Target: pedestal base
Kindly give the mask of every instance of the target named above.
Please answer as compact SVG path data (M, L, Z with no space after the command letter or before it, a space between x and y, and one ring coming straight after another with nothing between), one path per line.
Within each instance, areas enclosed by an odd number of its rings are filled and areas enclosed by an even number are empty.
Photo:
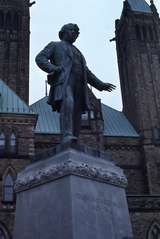
M14 239L126 239L132 238L132 233L126 198L125 191L126 179L121 169L115 166L113 162L103 159L94 157L77 151L72 149L69 149L47 160L35 163L26 168L18 177L16 186L17 194L17 204Z

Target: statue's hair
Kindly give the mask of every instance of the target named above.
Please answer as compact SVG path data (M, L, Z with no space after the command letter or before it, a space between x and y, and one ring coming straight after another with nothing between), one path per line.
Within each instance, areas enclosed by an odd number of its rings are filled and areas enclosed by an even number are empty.
M61 41L63 38L63 34L66 32L69 27L74 27L77 32L77 35L79 35L79 28L77 24L69 23L70 24L65 24L61 29L59 32L59 37Z

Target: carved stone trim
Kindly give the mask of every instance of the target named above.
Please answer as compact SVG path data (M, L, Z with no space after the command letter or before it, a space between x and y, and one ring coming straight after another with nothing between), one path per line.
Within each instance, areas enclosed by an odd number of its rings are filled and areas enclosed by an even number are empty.
M97 159L97 164L93 162L93 163L88 160L86 162L79 160L81 159L75 160L74 156L77 154L71 155L72 156L67 159L63 158L65 157L60 157L55 163L55 159L50 160L49 158L49 163L46 163L44 168L41 164L41 167L29 170L30 166L28 167L26 171L25 170L21 173L20 173L16 182L15 187L16 192L17 192L29 189L38 185L43 184L50 181L70 175L74 175L106 183L121 187L126 187L127 185L127 180L120 168L116 167L113 163L110 165L112 163L105 162L107 166L103 167L98 162L101 159ZM33 166L34 168L34 165L39 164L37 163L36 162Z
M127 197L128 199L129 210L132 211L151 211L155 210L156 211L160 211L160 195L152 196L146 196L148 195L144 196L143 195L141 196L129 196Z
M140 147L139 145L117 145L119 144L109 145L109 144L104 148L117 151L121 150L122 151L137 151L141 148Z

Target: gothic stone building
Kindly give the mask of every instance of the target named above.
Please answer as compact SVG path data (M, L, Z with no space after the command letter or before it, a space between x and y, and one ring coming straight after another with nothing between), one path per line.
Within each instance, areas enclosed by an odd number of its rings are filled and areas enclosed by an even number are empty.
M144 0L125 0L122 13L120 19L116 21L116 34L115 39L116 43L123 102L123 111L121 112L102 104L89 90L90 99L92 106L91 111L85 113L82 117L82 127L79 141L86 144L91 147L110 152L114 161L123 169L128 179L127 197L131 220L135 239L156 239L160 238L160 19L155 5L152 0L149 6ZM35 154L40 153L53 147L60 143L59 114L52 111L50 107L46 105L47 96L30 106L28 105L29 85L29 22L30 24L29 7L33 4L26 0L0 0L0 239L11 239L13 230L16 199L13 188L17 173L27 165L31 163L31 159Z

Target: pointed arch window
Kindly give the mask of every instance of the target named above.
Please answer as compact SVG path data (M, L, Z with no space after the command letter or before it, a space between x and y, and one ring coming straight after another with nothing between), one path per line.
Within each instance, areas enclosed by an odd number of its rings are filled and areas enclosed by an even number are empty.
M14 182L12 177L11 174L8 174L4 177L3 182L3 201L6 202L10 203L14 201Z
M153 222L149 230L148 235L148 239L160 239L160 226L157 222Z
M0 239L6 239L10 238L9 235L8 231L4 224L0 222Z
M5 233L4 232L2 228L0 228L0 239L6 239Z

